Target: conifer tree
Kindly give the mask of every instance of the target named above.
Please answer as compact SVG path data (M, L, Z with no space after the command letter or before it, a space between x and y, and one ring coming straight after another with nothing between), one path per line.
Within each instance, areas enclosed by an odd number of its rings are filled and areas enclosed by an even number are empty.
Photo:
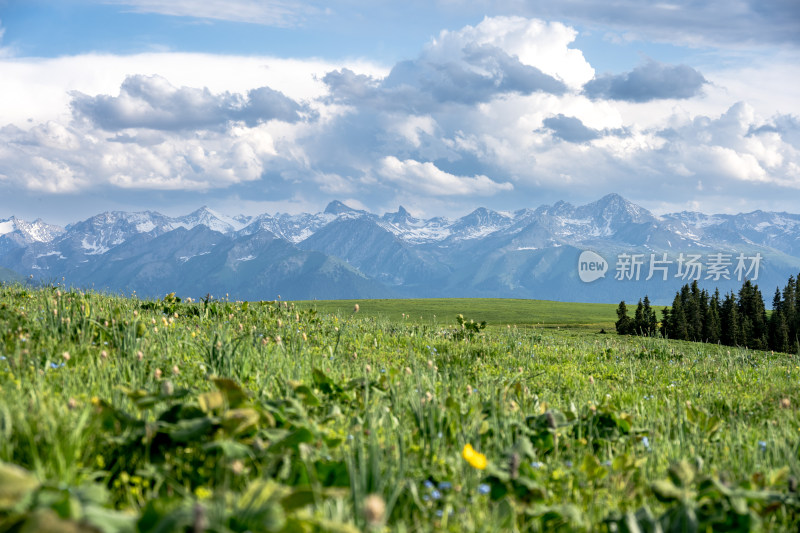
M735 346L739 345L741 338L737 302L734 294L731 291L725 298L721 308L720 321L721 329L720 340L722 344L730 346Z
M800 331L800 306L798 306L798 295L796 291L796 281L794 276L790 276L788 282L783 291L782 297L782 310L787 326L787 340L792 346L797 338Z
M617 333L621 335L628 335L632 333L632 323L627 311L627 307L623 299L620 303L618 307L617 312L618 319L615 324Z
M640 299L638 302L637 307L634 314L633 327L633 334L638 335L647 335L646 328L646 321L644 315L644 309L642 300Z
M670 338L681 340L688 340L687 324L683 308L681 294L677 294L673 302L672 309L670 315Z
M789 348L788 340L789 336L788 327L786 322L785 311L786 307L785 302L781 300L781 293L777 287L773 300L773 310L769 320L769 334L768 341L770 349L781 352L788 352Z
M644 315L646 326L646 334L649 335L653 335L653 336L657 334L657 317L655 311L651 306L649 298L646 294L643 301L643 307Z
M746 280L743 285L739 293L738 308L741 326L742 344L752 349L767 349L767 338L768 330L766 312L762 295L757 285L753 285L750 280Z
M719 291L716 289L713 297L711 297L708 301L707 309L704 321L703 337L705 342L714 343L720 342L720 312Z

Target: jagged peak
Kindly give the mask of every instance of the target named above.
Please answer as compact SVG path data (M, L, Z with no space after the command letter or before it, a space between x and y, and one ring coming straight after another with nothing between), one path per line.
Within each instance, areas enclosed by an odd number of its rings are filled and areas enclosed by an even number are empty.
M355 212L359 212L359 210L354 209L348 206L342 202L337 200L333 200L326 207L324 211L325 214L331 214L336 215L344 213Z

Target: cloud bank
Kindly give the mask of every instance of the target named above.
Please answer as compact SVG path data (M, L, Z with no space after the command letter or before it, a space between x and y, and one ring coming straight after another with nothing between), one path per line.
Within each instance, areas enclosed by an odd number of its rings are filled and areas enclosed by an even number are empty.
M300 121L303 107L280 92L267 87L252 89L245 95L233 93L213 94L206 88L174 87L164 77L135 75L127 78L121 86L119 96L114 97L105 95L90 96L76 91L72 93L71 109L75 117L86 119L104 130L113 131L129 128L144 128L162 130L185 130L217 127L231 121L241 121L251 127L263 122L274 119L290 123Z
M478 205L510 210L565 197L577 202L617 191L652 208L655 201L675 206L703 200L705 210L737 209L739 204L793 197L800 188L800 122L796 110L764 114L750 104L725 95L713 76L690 66L647 61L630 72L598 75L580 51L573 47L576 31L568 25L518 17L489 17L477 25L440 33L411 58L381 69L354 62L338 65L306 62L290 80L274 58L247 59L248 78L234 78L239 69L221 71L228 62L188 53L179 56L187 71L154 68L138 56L127 59L129 70L113 86L105 81L101 89L72 88L60 114L0 126L0 218L20 196L102 194L121 203L130 191L157 194L166 203L190 191L234 205L241 198L253 205L323 205L333 198L346 198L377 212L401 203L419 212L465 212ZM16 76L35 67L16 61L10 71ZM167 54L155 59L171 66L178 61ZM714 103L706 95L717 90Z

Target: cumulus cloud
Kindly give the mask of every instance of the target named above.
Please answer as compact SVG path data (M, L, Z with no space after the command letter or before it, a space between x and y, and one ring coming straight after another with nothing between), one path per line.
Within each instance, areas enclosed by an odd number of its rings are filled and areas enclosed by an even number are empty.
M445 31L425 48L418 58L397 63L386 78L380 79L354 73L346 68L330 72L323 78L330 91L332 100L341 103L397 110L404 109L416 112L428 112L444 104L473 105L511 94L528 95L538 92L562 96L572 86L579 87L593 76L593 71L579 51L567 47L575 37L575 31L560 24L512 17L499 17L494 19L485 19L475 27L469 26L455 32Z
M627 73L616 75L603 75L587 83L584 90L587 95L593 98L602 98L635 102L647 102L658 99L686 99L701 95L703 86L708 82L697 70L685 65L667 65L651 60Z
M800 4L794 0L739 0L733 4L727 0L707 0L700 2L689 0L672 0L655 3L636 0L616 0L612 2L598 2L594 0L525 0L443 0L452 8L477 11L483 14L513 14L529 17L566 20L592 27L603 25L624 33L630 38L665 41L672 44L707 45L749 48L755 45L800 44Z
M98 95L90 96L76 91L72 93L71 107L75 116L86 119L106 130L112 131L130 128L145 128L161 130L181 130L216 127L231 121L243 121L250 126L273 119L289 122L299 121L304 110L298 103L283 94L268 87L262 87L250 90L246 96L235 93L212 94L209 90L189 87L175 87L163 77L155 76L134 75L127 78L121 86L119 96Z
M10 125L0 130L0 173L6 177L5 183L21 189L53 193L74 192L107 185L127 189L156 190L208 190L256 180L278 159L277 142L270 132L268 123L252 127L232 127L222 131L200 131L185 135L140 130L107 138L102 133L83 123L65 125L52 121L24 130Z
M416 192L420 194L436 196L481 195L491 195L501 191L508 191L514 189L510 182L498 183L483 175L479 175L472 177L457 176L443 171L431 162L422 162L411 160L400 160L392 156L387 156L380 161L377 172L380 177L400 185L406 190Z
M128 196L174 198L196 190L273 206L283 198L309 207L348 197L372 209L409 203L432 214L463 213L481 204L498 209L513 209L566 198L579 203L619 190L635 201L656 197L671 204L711 197L720 205L732 205L731 198L789 198L800 186L800 120L796 115L775 113L780 106L796 110L796 101L770 107L733 104L745 90L724 93L728 85L689 68L649 62L624 75L597 77L579 50L570 48L576 33L568 26L512 17L499 17L436 36L414 59L386 67L361 68L355 63L298 62L277 68L265 58L231 58L185 55L126 56L124 69L112 58L81 57L73 60L1 61L0 91L18 103L29 92L46 107L55 93L38 92L46 75L83 80L60 105L69 114L14 115L13 126L0 127L0 210L20 194L102 193L123 203ZM103 64L115 69L113 79L92 79L92 73L106 73ZM175 77L127 75L133 72L176 72ZM14 111L8 101L0 103L0 116ZM715 98L691 98L704 90ZM69 74L76 67L82 76Z
M152 13L171 16L176 16L250 23L272 26L294 26L302 22L307 16L319 14L322 10L310 6L305 2L270 0L171 0L167 2L160 0L105 0L104 3L125 6L136 12L143 13Z
M591 141L600 137L600 132L584 125L582 121L575 117L569 117L562 114L555 115L557 116L547 118L543 121L543 125L548 129L552 131L554 136L566 141L574 143L579 143Z

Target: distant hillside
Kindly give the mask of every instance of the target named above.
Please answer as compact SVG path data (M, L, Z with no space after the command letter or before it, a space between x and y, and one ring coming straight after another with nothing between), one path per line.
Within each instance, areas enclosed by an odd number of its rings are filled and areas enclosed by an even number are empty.
M21 282L25 279L22 276L11 270L0 266L0 282Z

